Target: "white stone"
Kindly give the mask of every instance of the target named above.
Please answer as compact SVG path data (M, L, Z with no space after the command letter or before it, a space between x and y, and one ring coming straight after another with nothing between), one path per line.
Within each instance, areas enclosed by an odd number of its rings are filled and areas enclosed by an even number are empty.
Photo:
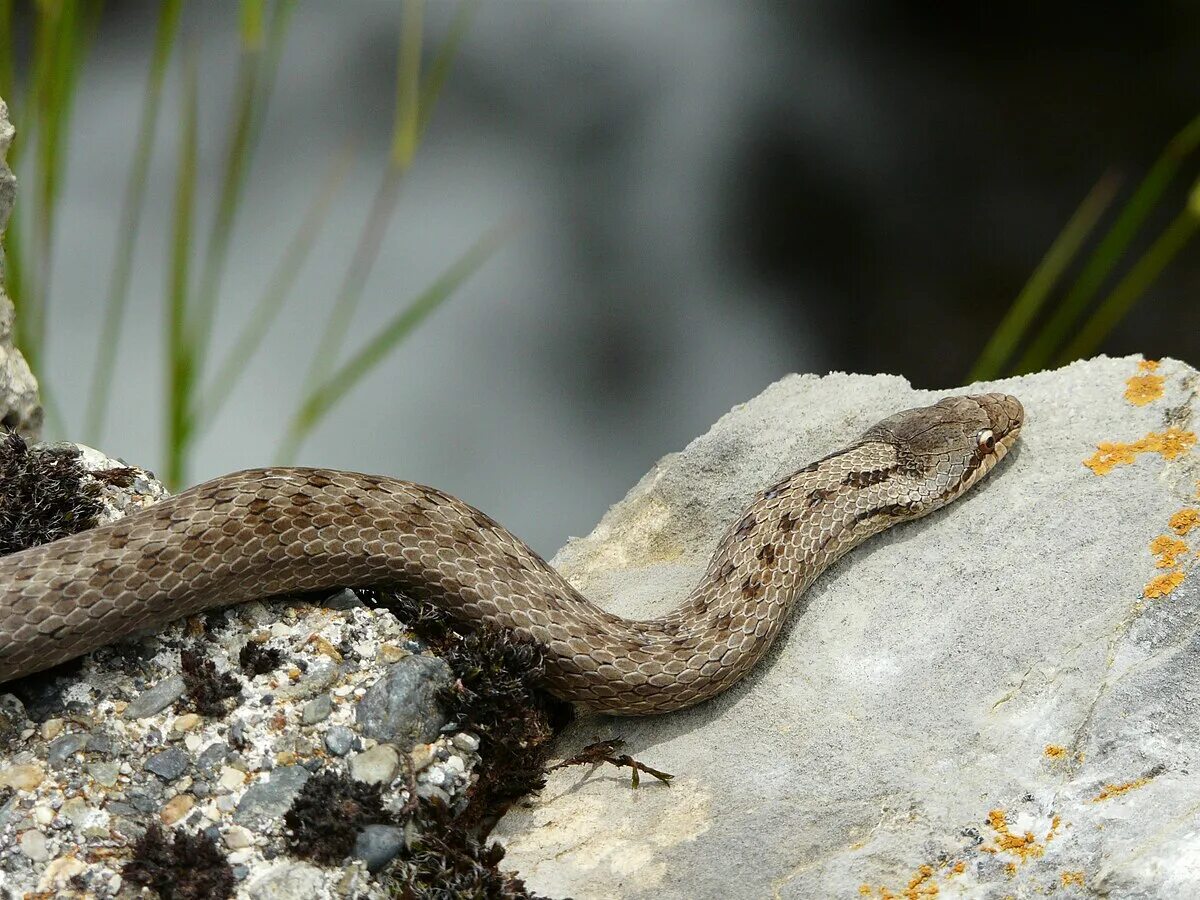
M1142 589L1162 573L1148 547L1179 510L1199 508L1200 448L1170 460L1150 451L1100 477L1084 464L1102 442L1133 442L1173 426L1188 432L1200 425L1200 373L1176 361L1162 360L1165 396L1141 407L1125 400L1126 380L1139 374L1137 359L1100 359L970 390L1007 390L1023 401L1028 419L1017 449L980 485L946 509L877 536L824 573L796 606L775 647L744 681L708 703L671 715L641 719L582 718L559 741L562 756L619 733L634 758L677 776L668 789L647 776L633 793L625 770L557 769L530 808L516 804L493 834L509 850L504 861L536 894L588 898L809 897L904 896L914 883L930 896L1033 897L1051 890L1140 899L1200 896L1200 853L1195 810L1200 807L1200 652L1200 528L1179 538L1188 546L1183 582L1169 595L1147 600ZM621 616L651 617L668 611L700 578L716 541L755 493L804 464L852 442L865 428L892 412L962 391L918 391L896 376L789 377L733 411L681 453L666 457L585 537L560 550L554 562L588 597Z

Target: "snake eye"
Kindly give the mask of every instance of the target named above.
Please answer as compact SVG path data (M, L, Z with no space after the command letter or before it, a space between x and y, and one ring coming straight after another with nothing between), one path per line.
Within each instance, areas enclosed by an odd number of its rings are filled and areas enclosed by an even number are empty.
M985 452L990 453L995 450L995 440L993 432L989 429L984 429L977 433L978 448Z

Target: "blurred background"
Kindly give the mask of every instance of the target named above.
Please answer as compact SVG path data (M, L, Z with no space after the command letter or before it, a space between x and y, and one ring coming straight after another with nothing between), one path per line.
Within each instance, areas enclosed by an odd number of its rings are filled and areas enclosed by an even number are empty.
M0 87L19 135L10 156L20 179L17 216L6 242L9 290L51 410L47 437L79 439L184 483L281 460L390 474L439 486L490 512L546 555L593 524L662 454L679 449L729 409L789 372L893 372L929 389L1056 364L1093 353L1169 355L1200 364L1199 196L1200 6L1189 2L955 6L899 0L731 2L488 0L481 2L19 2L0 0Z

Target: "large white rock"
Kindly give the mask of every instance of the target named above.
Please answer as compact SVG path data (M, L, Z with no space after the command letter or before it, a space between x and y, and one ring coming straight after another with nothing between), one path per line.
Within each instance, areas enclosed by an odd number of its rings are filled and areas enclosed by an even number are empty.
M565 755L596 739L624 736L634 757L677 776L669 789L648 778L633 792L625 769L560 769L531 806L510 811L496 834L510 849L506 861L538 893L579 898L1043 896L1183 897L1200 895L1200 578L1196 571L1200 526L1189 532L1200 475L1196 451L1188 452L1197 411L1198 372L1169 359L1150 372L1135 358L1099 360L974 388L1012 392L1024 402L1028 419L1018 449L981 485L949 508L876 537L828 570L801 601L772 652L741 685L701 707L654 719L583 719L560 742ZM918 391L896 376L788 377L730 413L680 454L665 457L588 536L567 545L554 561L589 597L625 616L653 616L671 607L699 577L721 531L753 493L802 464L846 444L880 417L957 391ZM1102 442L1139 442L1111 454L1132 460L1101 476L1085 465ZM1171 592L1151 600L1143 594L1181 579Z

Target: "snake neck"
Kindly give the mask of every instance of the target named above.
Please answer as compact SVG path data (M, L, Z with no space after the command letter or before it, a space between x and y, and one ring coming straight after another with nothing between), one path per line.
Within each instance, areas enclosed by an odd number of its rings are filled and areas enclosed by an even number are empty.
M757 495L721 538L702 579L680 604L661 618L630 621L604 612L578 595L565 605L564 612L581 619L578 624L603 635L604 656L554 653L559 662L551 666L550 684L597 710L615 714L642 714L685 708L724 691L746 673L773 644L797 599L827 567L867 538L912 515L898 500L893 477L902 465L890 444L857 445L804 468ZM578 697L585 684L598 686L595 696ZM554 638L546 630L530 629L538 639ZM621 695L611 695L609 685L618 685Z

